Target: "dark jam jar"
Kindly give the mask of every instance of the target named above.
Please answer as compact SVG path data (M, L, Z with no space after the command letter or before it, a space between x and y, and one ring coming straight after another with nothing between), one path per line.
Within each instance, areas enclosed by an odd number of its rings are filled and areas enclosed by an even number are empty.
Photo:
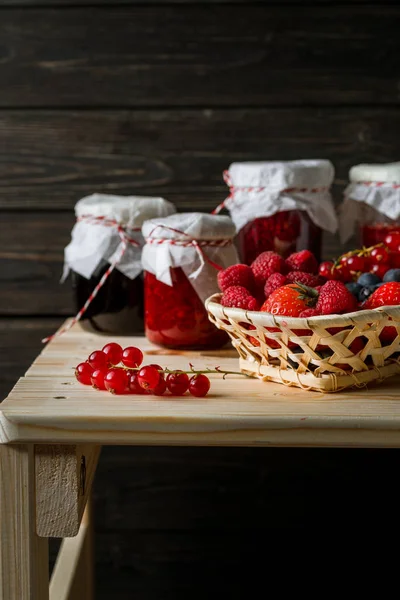
M250 265L258 255L267 250L277 252L283 256L287 256L296 250L309 249L320 259L322 240L322 231L327 230L333 233L337 228L337 219L330 193L330 188L334 174L333 164L325 160L301 160L286 162L267 162L233 163L224 174L224 178L230 189L230 195L214 212L218 212L223 206L228 209L238 231L238 244L242 262Z
M77 220L72 232L72 240L65 250L65 275L70 271L76 311L83 327L87 329L109 334L129 335L143 331L144 307L143 272L141 261L142 250L144 243L141 228L144 221L155 216L166 216L175 212L174 206L161 198L139 197L130 196L126 197L94 194L79 201L75 208Z
M227 333L217 329L210 321L205 306L205 300L218 291L217 278L218 269L227 267L238 262L238 257L233 241L235 228L230 218L200 213L184 213L170 216L164 219L154 219L145 223L142 230L146 242L142 256L145 273L145 334L151 342L166 347L180 349L213 349L221 347L228 342Z
M368 247L384 242L385 237L392 231L398 231L400 227L400 162L384 164L362 164L353 166L350 170L349 175L350 182L344 193L344 201L340 210L341 225L340 229L343 242L347 241L355 233L361 245Z

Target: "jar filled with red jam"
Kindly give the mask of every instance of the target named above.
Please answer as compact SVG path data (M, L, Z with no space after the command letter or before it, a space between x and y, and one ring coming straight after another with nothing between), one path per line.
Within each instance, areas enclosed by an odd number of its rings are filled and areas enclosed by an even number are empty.
M145 334L151 342L165 347L184 349L209 349L222 347L228 340L226 333L216 328L209 320L204 303L207 298L218 291L217 276L219 268L225 268L239 261L233 241L235 226L228 216L216 216L200 213L184 213L172 215L164 219L153 219L144 223L142 231L146 242L142 257L145 274L144 288L145 296Z
M166 216L175 212L174 205L161 198L94 194L80 200L75 207L77 221L72 231L72 240L65 250L64 279L70 272L74 295L75 307L83 328L111 334L127 335L143 331L144 306L143 293L143 271L141 261L142 250L144 243L141 228L144 221L155 216Z
M345 190L343 203L340 210L340 228L342 240L346 241L356 234L359 239L359 243L367 247L382 243L389 232L400 230L400 162L384 164L362 164L352 167L349 174L350 183Z
M233 163L224 174L224 178L230 189L230 196L217 208L216 213L224 207L228 209L238 231L238 244L242 262L249 264L261 253L268 250L276 251L283 256L302 249L310 249L319 259L321 251L323 229L334 233L337 228L337 220L330 192L334 174L333 164L326 160L298 160L287 162L255 162Z

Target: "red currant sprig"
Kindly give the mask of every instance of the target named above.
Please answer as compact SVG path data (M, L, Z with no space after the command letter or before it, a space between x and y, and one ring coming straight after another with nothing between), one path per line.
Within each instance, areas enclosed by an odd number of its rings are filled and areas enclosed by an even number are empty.
M243 374L239 372L222 370L218 367L197 372L190 363L189 371L163 369L159 364L142 365L143 359L143 353L139 348L131 346L124 349L117 343L109 343L100 350L92 352L86 362L80 363L75 370L75 375L78 381L85 385L91 385L96 389L109 391L114 394L131 394L142 395L151 394L157 396L161 396L168 392L174 396L182 396L187 392L196 397L203 397L207 395L211 385L207 374L214 373L221 374L224 378L229 374Z

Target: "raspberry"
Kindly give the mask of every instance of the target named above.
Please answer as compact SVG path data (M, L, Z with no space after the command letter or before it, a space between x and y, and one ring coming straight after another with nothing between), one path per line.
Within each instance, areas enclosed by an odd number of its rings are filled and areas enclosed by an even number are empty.
M370 295L366 302L363 304L363 308L368 309L372 309L384 306L396 305L400 304L400 282L389 282L382 285Z
M297 284L290 284L277 289L269 297L264 303L261 308L261 311L271 313L275 315L297 317L306 309L314 305L316 301L317 293L313 290Z
M290 283L300 283L309 287L315 287L319 284L319 278L307 272L299 271L292 271L287 274L287 278Z
M317 261L314 255L308 250L302 250L302 251L292 254L285 260L288 266L290 271L300 271L314 274L318 273L319 266Z
M320 315L319 311L315 308L308 308L304 310L299 314L299 317L304 318L308 318Z
M257 300L249 293L247 289L241 286L232 286L227 289L224 292L221 299L221 305L228 307L234 307L253 311L259 309L259 304Z
M272 292L279 288L288 283L287 279L283 274L279 273L273 273L266 281L264 289L265 298L268 298Z
M235 264L219 272L217 277L219 289L223 292L228 288L234 286L241 286L245 288L250 292L255 291L255 284L253 272L248 265L240 264Z
M352 312L358 309L357 301L355 298L342 282L337 280L328 280L321 288L318 300L315 308L322 314L339 314Z
M265 284L265 281L274 273L282 273L286 272L286 267L284 259L277 253L270 251L265 251L254 260L251 266L257 285L262 288Z

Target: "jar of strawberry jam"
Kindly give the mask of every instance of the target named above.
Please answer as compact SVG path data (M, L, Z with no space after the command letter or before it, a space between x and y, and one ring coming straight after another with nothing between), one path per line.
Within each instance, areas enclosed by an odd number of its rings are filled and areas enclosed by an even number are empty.
M230 195L214 212L218 212L224 207L228 209L237 229L240 254L243 262L249 264L263 251L272 250L284 256L301 249L310 249L319 259L320 255L323 229L334 233L337 228L337 221L330 190L334 175L333 164L327 160L298 160L287 162L255 162L233 163L224 174L224 178L230 189Z
M217 348L223 346L228 340L226 333L216 328L209 320L204 304L207 298L218 291L217 280L218 270L239 262L233 239L236 227L228 216L216 216L200 213L185 213L174 215L161 219L153 219L144 223L142 230L146 243L143 250L142 258L145 275L145 334L151 342L167 347L185 349Z
M155 216L166 216L175 212L174 205L161 198L94 194L80 200L75 207L77 221L72 231L72 240L65 250L64 280L70 272L77 313L76 320L81 320L83 327L111 334L131 334L143 331L143 271L141 261L142 250L144 243L141 228L144 221Z
M344 201L340 209L341 235L343 241L347 241L355 232L360 239L361 244L368 247L383 242L389 232L400 229L400 162L385 164L362 164L352 167L349 173L350 183L344 191Z

